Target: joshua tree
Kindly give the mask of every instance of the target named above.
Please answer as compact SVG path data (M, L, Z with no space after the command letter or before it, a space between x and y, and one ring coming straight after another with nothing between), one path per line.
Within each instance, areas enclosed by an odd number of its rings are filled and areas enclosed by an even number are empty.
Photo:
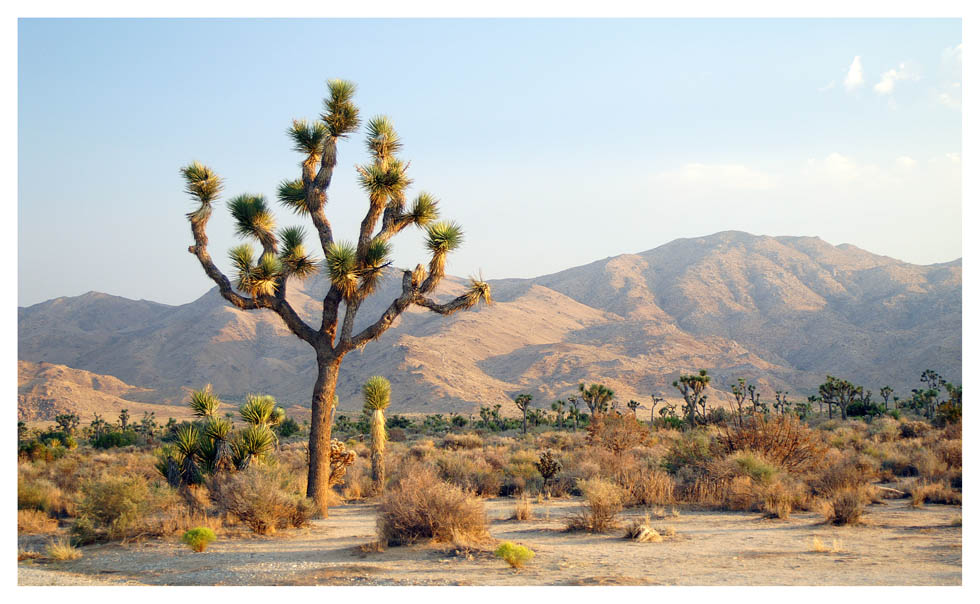
M894 391L888 384L880 389L880 394L883 399L886 412L888 409L888 402L892 395Z
M369 201L356 242L335 241L333 228L324 211L328 190L337 160L338 141L355 132L360 123L358 108L353 104L354 84L343 80L330 80L322 114L316 121L294 120L287 132L301 158L301 178L281 182L277 198L286 207L311 220L324 257L331 287L323 299L319 327L309 326L286 299L287 280L305 278L317 271L317 260L305 249L303 228L295 227L276 230L274 218L263 195L239 195L228 202L239 236L256 240L263 248L257 259L248 243L231 250L230 257L237 271L235 286L215 265L208 251L206 228L214 203L222 189L222 181L212 169L195 161L182 169L187 191L199 205L188 216L194 243L189 249L229 303L242 310L267 309L275 312L295 335L312 347L316 355L317 377L313 387L307 495L313 499L321 515L326 515L331 468L331 423L337 379L344 355L380 337L403 311L413 304L444 315L472 307L481 300L491 303L489 284L474 278L468 292L442 305L430 297L445 274L446 256L463 242L462 228L455 222L438 222L438 200L428 193L420 193L407 208L408 163L396 157L402 144L389 119L380 115L367 123L367 146L373 161L356 169ZM385 270L390 266L390 239L411 225L428 230L426 244L431 256L427 268L420 264L412 271L402 271L400 293L376 321L355 334L355 318L364 299L375 291Z
M659 403L664 402L664 398L655 394L650 396L652 400L651 415L651 426L655 420L654 414Z
M773 406L775 411L780 414L785 414L787 409L789 408L788 397L788 392L782 391L775 391L775 402Z
M128 422L130 415L127 409L121 409L118 417L119 419L120 428L123 430L126 430L128 426Z
M846 380L841 379L828 375L827 380L824 384L820 385L819 390L822 401L832 410L835 405L839 408L841 415L841 419L847 419L847 407L857 399L861 394L862 390ZM827 412L831 415L831 411Z
M584 383L580 383L578 388L582 399L586 404L592 417L603 414L609 409L609 404L615 395L614 391L601 384L592 383L587 388Z
M926 383L929 389L941 390L946 382L941 376L931 369L927 369L920 375L920 382Z
M527 422L528 408L533 397L532 395L524 393L525 394L520 394L515 398L514 403L523 414L522 427L522 432L526 435L527 429Z
M74 413L67 413L65 414L60 414L55 417L55 421L59 428L59 430L69 435L69 436L73 435L80 422L80 419L78 415Z
M638 407L639 409L640 403L632 399L628 401L627 406L633 414L634 418L636 417L636 411Z
M743 403L749 396L751 387L754 393L754 387L747 384L744 378L737 378L737 384L731 384L730 388L735 400L734 404L730 404L732 415L735 420L735 424L740 427L742 426L743 410Z
M707 394L705 390L711 378L703 368L697 375L682 375L672 384L683 395L685 402L684 411L691 429L695 426L699 415L702 420L706 420L706 404Z
M375 492L381 494L384 489L385 472L384 465L384 453L387 436L385 425L384 410L389 406L391 390L390 382L382 376L373 376L366 381L362 389L364 400L364 412L371 414L370 427L372 475L375 486Z
M568 413L569 417L572 421L572 431L576 432L580 414L578 408L579 400L576 396L571 396L566 399L568 403L569 409Z
M556 414L556 423L559 430L564 428L564 416L565 402L561 400L557 400L551 404L551 408Z

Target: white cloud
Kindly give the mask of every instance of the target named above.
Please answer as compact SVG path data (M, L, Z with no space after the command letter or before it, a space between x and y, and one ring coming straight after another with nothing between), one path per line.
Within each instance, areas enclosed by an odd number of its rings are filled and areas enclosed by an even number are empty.
M855 90L864 84L863 68L860 56L855 56L849 68L846 76L843 82L845 88L849 91Z
M962 59L962 43L961 43L954 47L948 47L943 50L942 55L942 61L944 65L956 69L961 69Z
M828 84L822 87L818 88L818 92L825 92L832 89L836 87L836 81L830 81Z
M875 92L882 95L893 94L895 87L895 82L903 80L915 80L919 78L914 72L907 68L905 63L900 63L897 69L890 69L882 74L880 81L874 87Z
M908 169L914 168L917 164L916 160L908 156L901 156L896 159L896 163L899 167L903 168Z
M775 178L767 173L739 164L715 164L689 163L675 170L664 172L654 175L653 180L657 184L679 189L735 190L756 191L761 191L773 188L776 184Z

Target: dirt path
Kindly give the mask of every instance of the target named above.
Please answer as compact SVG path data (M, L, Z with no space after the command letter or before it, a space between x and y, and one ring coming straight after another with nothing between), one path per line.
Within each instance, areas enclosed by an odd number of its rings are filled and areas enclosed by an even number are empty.
M176 538L125 545L96 545L82 548L84 558L71 562L45 564L19 563L20 585L90 584L213 585L565 585L574 584L695 585L961 585L962 530L952 522L962 513L959 507L931 505L915 510L899 499L868 507L867 526L837 527L823 525L816 514L797 514L787 521L761 519L756 513L680 511L681 516L652 521L655 526L673 527L677 535L660 543L636 543L623 539L621 530L604 535L562 532L565 517L581 504L573 499L534 504L535 519L524 523L506 519L513 513L514 499L499 498L486 501L493 538L526 544L536 552L535 560L518 573L487 553L465 554L432 546L398 547L375 553L363 553L359 546L375 540L375 506L361 503L336 508L329 519L315 522L313 526L269 537L219 538L204 554L196 554L181 546ZM819 553L811 550L814 535L830 546L836 539L841 547L838 553ZM642 515L642 511L629 511L624 519Z

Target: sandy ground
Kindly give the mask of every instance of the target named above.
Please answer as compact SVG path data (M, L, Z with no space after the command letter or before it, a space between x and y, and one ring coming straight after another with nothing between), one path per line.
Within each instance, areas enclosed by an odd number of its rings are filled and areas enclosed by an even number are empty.
M624 585L961 585L962 530L952 522L961 515L961 507L930 505L911 510L904 499L868 506L865 526L836 527L823 524L817 514L794 514L790 520L767 520L754 513L693 511L679 507L680 516L653 520L654 526L673 527L677 535L660 543L636 543L623 539L621 529L602 535L563 532L564 519L581 504L579 500L555 500L533 505L536 518L525 522L510 520L516 501L502 497L486 501L493 538L528 545L537 555L522 571L514 571L486 551L462 552L436 545L391 548L383 552L366 553L359 547L374 540L375 512L373 504L352 504L333 509L331 517L308 528L282 532L273 537L221 537L204 553L192 553L175 538L138 543L98 545L81 548L83 558L68 563L19 562L18 583L26 585ZM813 552L814 535L830 546L836 539L841 547L838 553ZM37 538L20 537L21 547L36 548ZM624 522L645 512L633 509L623 514Z

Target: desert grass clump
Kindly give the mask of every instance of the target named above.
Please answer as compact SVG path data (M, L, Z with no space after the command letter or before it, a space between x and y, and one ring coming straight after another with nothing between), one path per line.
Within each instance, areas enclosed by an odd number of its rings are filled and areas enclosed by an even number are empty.
M67 540L62 538L58 540L54 540L48 543L45 550L47 557L56 561L69 561L78 559L82 557L82 553Z
M42 511L34 509L19 509L17 515L17 520L18 534L40 534L51 533L57 530L58 525L58 521Z
M960 505L962 502L962 494L952 489L949 485L942 483L927 483L917 485L911 488L910 493L911 497L909 505L914 508L920 507L924 503L955 505Z
M661 542L664 538L659 532L650 525L650 516L646 515L643 519L634 519L628 526L624 538L637 542Z
M582 509L569 519L566 530L571 531L606 532L618 526L617 514L622 511L626 496L622 488L607 480L599 478L578 481L578 487L585 497L586 502Z
M827 522L836 525L852 525L860 523L865 507L868 502L867 488L846 488L835 492L831 497L825 511L825 518Z
M519 569L527 562L534 558L535 553L528 547L515 544L511 542L503 542L494 552L495 556L504 560L515 570Z
M446 434L440 445L443 449L451 450L472 449L477 449L483 446L483 439L478 435L470 433L464 434Z
M530 500L526 495L520 497L515 507L515 510L513 518L519 521L528 521L534 518L534 515Z
M841 541L837 539L833 539L831 545L827 545L817 536L813 536L811 544L811 551L818 553L838 553L842 551L843 545Z
M210 528L204 527L195 527L185 532L181 537L181 541L196 552L204 552L210 543L216 539L215 533Z
M489 537L487 519L482 502L456 486L440 480L433 471L422 469L420 471L406 476L393 488L388 490L379 505L377 524L379 539L388 545L401 545L412 544L421 540L467 545L485 542Z

